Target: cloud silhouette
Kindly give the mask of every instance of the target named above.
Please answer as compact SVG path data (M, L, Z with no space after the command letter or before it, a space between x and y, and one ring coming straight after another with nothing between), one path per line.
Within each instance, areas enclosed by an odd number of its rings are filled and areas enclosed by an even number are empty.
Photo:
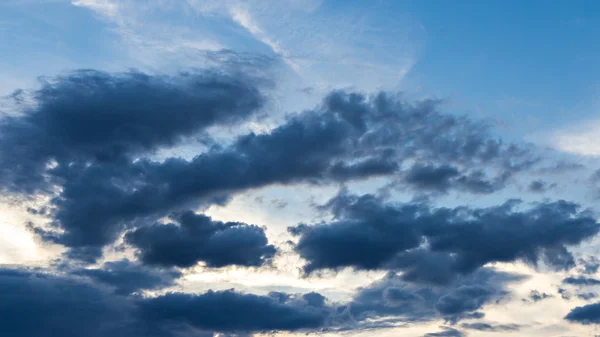
M343 193L330 200L325 208L331 210L334 221L310 226L302 224L288 229L299 238L294 248L307 263L304 269L308 274L318 270L350 267L358 270L391 269L403 271L406 280L436 284L445 284L458 275L471 272L491 262L509 262L520 260L536 265L539 259L558 269L569 269L575 265L573 257L566 247L576 245L598 233L600 226L591 214L580 210L578 205L564 201L540 203L527 210L517 211L518 201L512 200L500 206L478 209L464 207L436 209L425 203L417 202L402 204L386 203L382 198L372 195L355 196Z

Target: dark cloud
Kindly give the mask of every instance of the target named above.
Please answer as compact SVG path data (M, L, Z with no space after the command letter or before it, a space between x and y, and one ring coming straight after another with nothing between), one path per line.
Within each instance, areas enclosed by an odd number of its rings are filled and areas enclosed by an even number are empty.
M165 288L175 284L175 280L182 276L182 273L174 270L159 270L142 266L126 259L113 262L105 262L102 268L77 269L71 271L71 274L88 277L98 283L104 284L115 288L115 293L123 295L139 292L141 290L155 290Z
M68 74L44 80L40 89L34 92L35 106L25 107L22 114L8 116L0 121L0 134L1 182L4 189L31 192L47 188L47 165L52 161L59 166L65 166L75 162L103 162L126 156L148 153L165 146L170 146L214 124L230 124L253 115L265 100L257 88L258 81L249 77L231 76L221 71L203 71L182 73L175 76L149 75L133 71L127 73L111 74L93 70L80 70Z
M89 166L85 165L65 167L54 171L64 177L63 193L52 201L56 209L53 226L63 229L64 233L59 234L40 232L44 238L74 248L82 246L101 246L113 241L129 222L137 217L142 217L167 211L194 201L208 204L225 201L230 194L236 191L278 183L287 184L304 181L316 183L321 180L360 178L382 174L379 169L374 170L366 169L365 163L378 157L385 161L389 151L365 155L364 160L355 160L351 139L361 133L337 115L332 113L309 112L290 119L287 123L267 134L242 136L225 148L215 147L190 161L172 158L160 163L144 159L134 162L125 160ZM352 163L342 163L343 157L352 158Z
M600 266L600 260L597 258L593 256L589 256L589 257L583 259L579 259L579 265L584 267L583 268L583 272L586 274L595 274Z
M573 285L580 285L585 286L596 285L600 285L600 280L594 278L582 277L568 277L564 279L563 278L563 283Z
M491 193L504 187L505 177L497 177L494 181L490 180L486 177L484 172L479 170L464 174L455 166L445 165L439 166L415 164L405 173L403 182L411 186L418 191L427 191L445 193L452 189L474 193L479 193L484 194Z
M550 189L551 189L557 186L554 183L550 184L542 180L534 180L529 184L528 189L531 192L538 193L542 193L546 192Z
M471 312L480 308L485 303L486 303L495 292L495 290L490 288L479 285L475 285L471 286L462 286L455 289L449 293L441 297L436 305L436 309L443 315L454 315L466 312Z
M324 307L326 302L326 298L320 294L315 292L311 292L306 294L305 293L302 297L308 304L309 305L315 307Z
M579 211L577 204L561 201L540 203L527 210L521 211L517 209L519 202L512 200L500 206L480 209L464 207L435 209L423 202L400 204L387 203L381 198L371 195L355 196L343 192L324 206L332 211L334 221L311 226L301 225L290 228L290 232L300 238L294 249L307 261L305 272L310 273L318 270L350 267L357 269L393 269L405 271L405 280L442 284L448 282L457 275L471 272L491 262L509 262L521 260L536 266L540 259L557 269L568 269L574 266L574 259L565 246L576 245L598 233L600 226L591 214Z
M540 292L536 290L531 290L529 295L527 299L523 299L523 301L528 302L538 302L545 299L554 297L553 296L553 295L542 292Z
M438 101L407 102L401 96L382 93L373 96L337 91L329 94L318 108L290 116L284 123L267 133L242 135L229 144L216 144L192 159L169 158L161 162L149 160L146 155L159 148L172 145L215 124L231 124L252 114L263 102L258 83L252 76L233 77L224 72L209 71L162 77L133 73L113 75L92 71L81 71L49 81L35 94L38 105L22 115L3 119L3 146L0 150L0 157L10 158L3 167L2 183L5 189L25 191L41 190L41 186L58 187L59 194L49 204L51 222L44 228L34 229L42 238L72 248L71 255L91 261L98 257L103 246L112 242L125 230L135 226L137 222L159 217L180 208L226 202L235 192L277 184L313 183L320 184L385 175L399 176L403 161L425 162L434 167L452 167L461 172L450 183L451 188L485 194L497 188L495 181L505 182L515 173L528 168L537 161L531 151L493 138L486 123L437 112Z
M459 117L438 112L439 101L430 100L414 103L403 101L398 97L383 93L372 97L351 93L338 92L331 93L324 101L328 110L339 114L350 123L361 130L366 130L365 136L360 141L366 145L395 145L396 149L406 158L414 158L423 161L432 161L436 163L470 165L476 166L483 163L492 166L496 165L508 171L529 165L532 160L532 153L513 145L506 145L492 137L489 132L489 127L485 123L475 122L465 117Z
M394 270L398 270L402 271L402 278L406 281L415 283L419 283L435 285L443 285L452 282L458 275L457 271L455 267L456 263L456 257L444 252L433 252L425 248L417 248L404 252L398 253L386 267Z
M587 324L600 324L600 303L591 304L574 308L566 315L565 319L572 322L576 323Z
M492 324L477 322L479 323L465 323L461 324L461 327L472 330L484 331L493 332L512 332L519 331L522 326L517 324L504 324L492 325Z
M594 292L585 292L575 291L575 293L572 292L564 288L558 288L558 292L561 296L561 298L565 300L569 300L574 297L587 301L594 299L598 297L598 294Z
M196 329L223 332L258 332L281 331L295 331L305 329L317 329L323 326L328 312L310 306L300 307L281 303L272 298L248 294L240 294L233 291L210 291L204 294L198 295L179 293L172 293L157 297L143 300L139 302L140 314L145 321L154 322L162 326L172 328L175 324L188 325Z
M409 204L396 207L383 204L378 198L369 195L361 197L356 197L348 195L341 195L330 201L327 207L332 210L337 221L330 223L325 223L314 226L297 226L290 229L291 234L299 235L300 239L295 249L308 263L305 267L305 271L309 273L316 270L328 268L332 269L351 266L357 269L380 269L398 253L418 246L421 241L422 224L418 215L428 210L426 206Z
M215 332L239 334L278 331L313 331L324 326L330 311L310 305L303 300L291 300L281 303L270 297L239 293L234 291L212 291L202 294L188 294L170 293L156 297L120 296L92 282L86 282L82 279L27 270L0 269L0 286L3 290L0 294L0 325L4 334L8 336L46 336L50 337L111 336L142 336L157 337L206 336ZM289 296L290 299L302 297Z
M123 298L111 295L103 290L86 283L79 282L74 279L25 270L0 269L0 286L3 290L0 294L0 323L3 335L14 336L78 337L82 336L101 337L108 335L122 337L133 335L134 328L128 321L132 319L133 304Z
M354 321L363 321L371 319L384 317L391 318L404 322L419 321L429 321L439 317L435 309L435 304L440 295L435 293L429 288L422 288L414 287L404 282L397 276L393 273L388 273L385 277L366 287L360 289L349 304L349 313Z
M248 266L261 266L268 262L276 252L275 246L269 244L263 229L257 226L238 222L226 222L214 221L210 217L189 211L171 217L178 223L158 224L139 228L127 233L124 241L137 248L139 259L146 264L167 267L190 267L202 261L209 267L223 267L231 265Z
M453 328L447 327L439 327L444 330L437 332L427 333L422 337L461 337L465 336L465 334L458 330Z
M580 299L588 301L592 299L594 299L598 297L598 294L593 292L588 292L584 293L577 293L576 296Z
M504 298L507 294L506 285L523 279L522 276L499 272L485 267L470 275L460 278L445 286L433 287L404 281L400 275L390 272L383 278L366 287L360 289L348 305L350 315L354 321L362 322L369 320L378 321L382 319L386 319L398 322L408 322L431 321L442 318L449 322L455 322L462 319L470 319L484 317L479 311L484 305L497 302Z
M535 171L538 173L547 174L561 174L567 172L584 169L585 165L578 163L571 162L563 160L557 162L550 166L543 167Z
M456 168L448 165L444 166L436 167L430 165L414 164L406 173L404 179L406 183L414 185L419 189L430 190L434 190L442 192L446 192L450 187L451 183L451 179L453 179L460 175L460 171Z
M449 322L484 316L479 310L505 297L505 285L520 278L483 267L489 263L522 260L535 265L540 259L559 269L569 269L575 262L567 248L598 233L597 221L573 204L562 201L543 203L521 212L514 201L492 208L434 208L424 202L389 204L379 197L339 195L325 207L333 212L334 220L313 226L301 225L289 229L300 238L295 250L307 261L305 272L343 268L393 270L384 279L360 290L346 306L331 302L319 293L298 294L270 293L267 297L233 291L209 291L203 294L168 293L149 298L135 293L171 287L182 274L173 267L189 267L201 262L209 267L242 266L264 266L276 253L275 247L269 244L263 228L241 222L221 222L184 209L223 205L236 193L272 185L330 184L381 176L393 177L394 186L422 192L448 192L491 193L504 187L516 173L530 168L538 161L530 149L496 140L485 123L438 112L439 101L406 102L401 96L382 93L370 96L339 91L331 92L316 109L290 115L282 124L263 134L250 133L221 144L213 143L192 159L168 158L161 161L150 159L152 154L203 134L212 126L232 126L256 114L266 102L261 92L264 79L227 69L195 71L171 76L149 75L134 71L115 75L87 69L45 80L33 94L34 104L26 108L19 92L14 99L23 108L22 114L6 116L0 123L0 190L32 197L45 192L51 201L29 210L31 214L49 217L49 224L28 226L42 239L69 247L66 257L93 263L102 255L102 249L125 233L125 243L135 247L139 263L126 260L105 263L99 268L61 269L61 275L28 270L0 269L0 327L9 336L145 336L154 337L206 336L215 332L239 335L280 331L304 332L343 328L347 316L360 324L372 324L370 318L390 318L388 322L445 320ZM234 52L214 53L215 62L225 61L232 69L247 65L248 59L238 59ZM460 331L448 328L425 336L463 336ZM173 223L156 222L169 213Z
M567 289L563 288L558 288L557 290L558 294L560 294L562 299L566 300L570 300L572 295L571 294Z

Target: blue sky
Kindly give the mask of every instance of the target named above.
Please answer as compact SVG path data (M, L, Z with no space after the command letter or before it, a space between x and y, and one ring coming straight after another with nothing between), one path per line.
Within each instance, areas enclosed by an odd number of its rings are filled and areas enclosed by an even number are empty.
M23 281L20 277L45 274L50 286L66 289L65 298L96 296L111 304L98 309L108 317L122 315L112 305L131 308L132 320L110 334L172 336L279 334L371 334L419 336L492 336L500 333L518 336L593 336L599 322L597 256L600 107L600 4L596 1L478 1L196 0L5 0L0 3L0 158L0 264L0 281L8 287ZM201 316L210 307L229 312L249 310L259 312L256 325ZM9 335L31 337L40 332L17 324L5 328ZM74 322L47 328L58 333L72 324L73 337L84 331ZM0 296L0 314L22 303ZM166 316L170 309L186 318L185 324ZM33 293L49 288L27 283ZM175 330L169 332L162 320L173 322ZM189 312L176 306L187 299ZM156 319L138 319L140 311ZM18 311L35 319L36 312ZM433 277L426 269L439 270Z
M199 50L226 48L286 57L304 76L307 86L361 86L367 89L382 87L400 88L413 94L446 98L457 110L497 120L502 131L517 138L529 137L537 141L549 141L547 133L594 118L597 111L598 46L593 42L600 28L595 20L598 4L593 1L582 1L575 5L564 2L507 2L500 1L447 3L408 1L389 2L329 1L324 3L299 1L292 4L250 3L243 5L226 2L218 6L197 1L171 3L160 8L150 2L140 5L126 1L111 7L102 2L80 1L76 7L68 1L11 1L3 3L1 17L3 42L1 67L5 75L1 87L4 92L10 92L16 86L32 85L37 75L49 76L68 69L89 67L110 70L137 68L161 71L189 63L200 64ZM244 17L243 12L261 32L254 32L236 21Z
M594 102L598 87L597 78L598 46L593 42L600 29L594 17L598 4L594 2L579 2L576 6L565 2L516 2L492 1L486 2L464 1L445 8L431 2L411 2L405 10L413 13L427 30L425 47L421 58L413 69L414 76L433 90L450 95L454 94L467 101L471 108L478 107L495 117L507 119L512 126L521 132L529 132L538 128L558 127L570 122L575 118L588 118L594 115ZM535 124L522 126L523 118L533 120Z

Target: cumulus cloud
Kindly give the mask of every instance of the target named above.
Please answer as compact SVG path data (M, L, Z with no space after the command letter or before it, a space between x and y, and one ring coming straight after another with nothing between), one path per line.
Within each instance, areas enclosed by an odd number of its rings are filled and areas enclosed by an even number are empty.
M143 319L151 322L155 322L171 329L174 322L202 330L226 332L244 332L295 331L305 329L316 329L324 325L327 312L310 306L302 307L277 302L272 298L249 294L240 294L233 291L210 291L204 294L197 295L182 293L171 293L154 298L139 301L140 314Z
M479 323L465 323L461 324L461 327L472 330L482 331L497 332L513 332L521 330L521 325L515 324L502 324L492 325L492 324L477 322Z
M586 292L584 293L577 293L576 296L580 299L588 301L594 299L598 297L598 294L593 292Z
M563 283L567 284L576 285L600 285L600 280L594 278L582 277L568 277L563 280Z
M455 315L464 312L471 312L476 310L482 306L489 298L493 294L495 290L484 287L480 285L475 285L473 286L462 286L455 289L449 293L441 297L436 305L436 309L441 313L445 315Z
M36 93L37 106L23 114L3 120L4 140L0 156L10 158L3 167L3 189L35 192L50 184L60 191L49 203L51 221L46 227L33 226L34 231L44 239L70 248L69 256L93 261L101 255L102 247L113 242L123 231L188 206L223 204L236 192L277 184L311 183L322 184L381 176L400 177L405 160L430 162L437 167L448 165L458 172L443 189L453 188L476 193L488 193L502 186L512 175L533 165L537 159L529 150L492 138L486 124L468 119L440 113L437 101L408 102L398 95L382 93L371 95L334 91L325 98L321 106L289 117L284 123L263 134L252 133L240 136L228 144L216 144L192 159L168 158L161 162L150 160L147 155L158 148L175 144L179 140L217 124L231 124L249 116L263 105L259 82L252 76L230 77L226 73L203 72L183 74L175 77L158 77L135 73L113 75L91 71L82 71L56 78ZM418 187L424 176L411 173L417 166L412 167L405 182ZM426 175L430 179L441 172L434 170ZM489 178L482 169L495 173Z
M355 321L361 322L371 320L377 321L383 319L388 319L384 322L419 322L443 319L449 322L455 322L462 319L473 318L479 318L483 316L479 311L485 304L492 304L504 298L507 294L506 285L523 280L524 276L500 272L487 268L483 268L468 276L461 277L446 285L436 287L404 281L401 276L393 272L389 272L385 277L359 290L348 305L348 312Z
M74 163L107 162L118 160L126 156L138 155L151 152L162 146L170 146L215 124L230 124L248 117L257 111L264 103L264 98L258 89L259 81L249 77L233 76L221 71L199 71L185 72L172 76L150 75L135 71L113 74L92 70L79 70L67 74L43 80L40 88L32 93L34 100L33 106L25 106L21 114L11 114L0 121L0 152L3 189L29 192L42 190L47 187L48 164L58 165L58 170Z
M84 276L89 278L98 283L114 287L117 294L125 295L137 292L141 290L155 290L169 287L175 284L175 281L183 275L180 271L173 270L155 269L142 266L127 259L111 262L105 262L101 268L74 269L69 272L73 275Z
M577 307L571 310L565 317L566 320L576 323L587 324L600 324L600 303L591 304Z
M594 256L589 256L589 257L581 259L577 262L579 262L580 266L583 266L583 273L588 274L595 274L600 266L600 260Z
M138 249L138 257L144 264L168 267L190 267L201 261L209 267L222 267L231 265L248 266L260 266L268 262L276 252L275 246L269 244L263 229L257 226L236 222L222 222L213 220L207 216L187 211L172 217L179 223L159 224L138 228L125 234L125 241Z
M557 184L551 184L539 179L533 181L528 185L528 189L530 192L539 193L543 193L557 186L555 185Z
M541 292L537 290L531 290L529 295L528 298L529 299L523 299L524 302L529 302L527 301L533 302L535 303L548 298L552 298L554 296L553 295L545 293L546 292Z
M429 165L415 164L405 173L403 182L411 186L418 191L430 191L442 193L446 193L451 189L479 194L486 194L491 193L504 187L505 181L510 175L500 176L492 180L488 179L483 171L475 171L466 174L462 173L457 167L448 165L436 166Z
M282 303L271 297L239 293L231 290L223 291L211 291L201 294L168 293L157 297L120 296L92 282L69 276L62 276L46 272L21 269L0 269L0 285L4 290L0 296L0 310L3 332L10 336L47 336L51 337L106 336L148 336L165 337L206 335L215 332L243 334L261 332L315 330L325 325L328 311L299 300ZM111 279L107 283L122 284L120 280ZM106 284L104 277L92 277Z
M563 160L560 160L555 163L549 166L542 167L536 170L536 173L545 174L560 174L584 169L586 166L580 163L576 162Z
M256 116L267 103L263 89L271 83L233 61L235 54L227 54L230 68L191 71L170 76L145 74L135 71L113 74L86 69L47 79L31 95L34 103L16 102L23 110L0 119L0 187L4 193L30 199L43 194L49 202L29 209L29 213L49 219L47 224L27 224L41 239L68 247L66 258L96 263L106 247L123 237L125 245L135 249L137 261L118 260L87 268L65 266L59 271L0 269L0 287L9 291L0 297L0 323L11 335L85 336L204 336L211 333L246 334L285 331L339 330L391 326L399 322L476 319L484 317L481 309L506 297L506 285L522 278L485 267L488 263L522 261L536 266L541 261L562 271L576 265L568 248L596 235L600 228L593 217L567 201L543 202L523 210L515 200L490 208L437 208L424 201L397 204L373 195L354 196L343 192L321 208L332 212L333 220L313 225L299 224L288 229L298 240L293 249L306 261L305 274L329 269L388 270L387 277L359 290L348 303L334 303L318 293L292 294L273 292L266 297L229 290L199 294L163 292L183 276L180 270L201 263L213 269L230 266L266 267L278 252L261 227L244 222L222 222L190 210L225 204L238 193L275 185L309 184L321 186L385 176L392 187L422 193L493 193L507 186L515 175L531 169L539 160L531 148L506 143L492 135L487 123L440 112L437 100L407 101L402 95L382 92L371 95L332 90L316 108L289 114L281 124L262 133L249 132L221 142L212 142L192 159L169 157L159 161L151 156L193 137L210 135L214 127L231 127ZM462 328L493 331L510 328L473 323ZM425 336L462 336L462 332L451 328ZM17 317L29 317L30 325Z
M564 201L538 203L530 209L519 211L517 207L519 202L512 200L500 206L478 209L464 207L436 209L425 203L417 202L402 204L389 203L379 197L372 195L355 196L343 193L331 199L325 207L331 210L334 221L309 226L302 224L288 230L299 238L295 249L307 262L304 270L309 273L319 270L351 267L358 270L391 269L406 271L406 280L445 284L457 275L471 272L491 262L509 262L520 260L536 265L540 259L558 269L568 269L574 266L574 259L566 247L576 245L598 233L600 226L591 214L580 210L578 205Z
M133 304L120 297L113 296L99 288L69 278L51 275L25 270L1 269L0 274L0 284L4 290L0 295L0 319L3 331L7 336L39 336L44 335L52 337L105 336L128 336L132 328L127 321L132 318Z

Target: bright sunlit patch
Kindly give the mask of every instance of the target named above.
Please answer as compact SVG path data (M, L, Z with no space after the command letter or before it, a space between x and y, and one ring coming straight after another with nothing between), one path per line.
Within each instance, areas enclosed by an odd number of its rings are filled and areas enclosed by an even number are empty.
M71 2L76 6L88 7L94 10L102 13L107 16L112 17L116 15L117 9L117 5L111 1L105 0L79 0Z
M40 250L35 241L32 233L25 228L26 219L19 212L9 208L4 205L0 205L0 263L4 264L23 263L39 260L43 257Z
M593 120L582 123L566 130L556 132L550 139L552 145L559 150L586 156L600 156L600 120Z

